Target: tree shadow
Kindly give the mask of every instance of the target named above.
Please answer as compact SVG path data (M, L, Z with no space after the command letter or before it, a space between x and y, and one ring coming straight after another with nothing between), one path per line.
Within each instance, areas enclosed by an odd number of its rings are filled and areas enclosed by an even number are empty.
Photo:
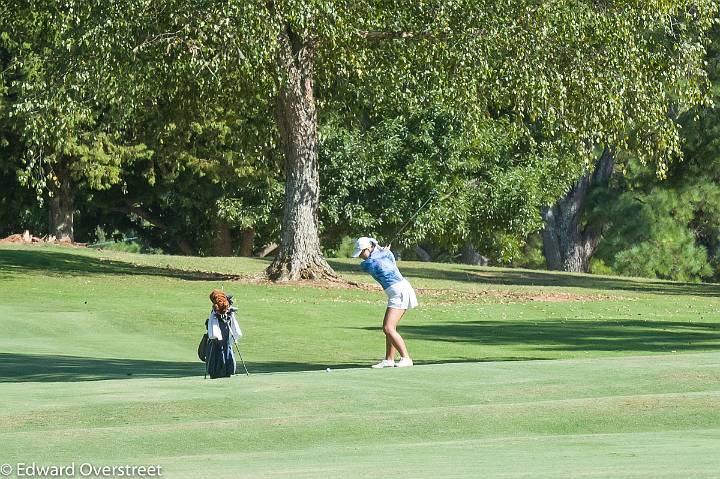
M242 278L242 276L236 275L197 271L191 271L169 268L136 265L119 261L91 257L86 255L74 254L55 251L0 250L0 277L20 272L41 272L48 275L56 274L61 275L67 274L78 275L111 274L157 276L170 277L192 281L229 281Z
M367 274L361 268L359 264L361 262L355 263L349 263L336 260L338 259L327 258L326 260L331 267L337 272L344 273L360 273Z
M281 362L271 361L269 362L248 362L247 364L250 374L260 373L297 372L326 371L328 367L332 370L355 369L366 369L370 368L371 363L366 361L346 363L309 363ZM464 357L441 359L417 359L413 358L414 365L454 364L463 363L476 363L506 361L519 361L546 360L549 358L510 356L499 356L497 357L472 358ZM243 371L241 364L238 364L238 372Z
M70 382L125 379L200 377L205 376L205 365L202 361L184 362L116 358L98 358L58 355L0 353L0 383L19 382ZM261 362L246 362L250 374L261 374L283 372L294 372L333 369L344 369L366 367L361 363L331 363L327 364L277 361ZM244 374L242 363L238 360L236 375Z
M441 279L469 283L493 285L559 287L583 288L597 290L612 290L675 295L720 296L720 284L700 283L661 282L656 280L643 280L634 278L610 277L568 274L559 272L516 270L481 270L468 267L452 270L442 270L412 266L404 266L400 265L401 272L410 278Z
M113 379L150 378L172 378L204 375L204 362L179 362L108 358L97 358L57 355L0 353L0 383L7 382L50 382L89 381Z
M182 362L111 358L98 358L56 355L0 353L0 383L19 382L70 382L125 379L160 378L203 377L205 373L205 365L202 361ZM246 363L250 374L264 374L269 373L311 371L315 370L360 368L367 366L360 363L330 363L326 364L276 361L264 362L251 362ZM240 375L245 373L239 360L235 374Z
M57 355L0 353L0 383L49 382L77 382L107 380L153 378L203 377L205 373L205 366L203 362L181 362L112 358L97 358ZM256 362L246 362L250 374L290 373L318 371L352 369L365 369L369 367L368 362L322 363L276 361ZM470 358L456 358L441 360L414 361L418 365L457 363L472 363L492 361L513 361L543 359L522 357L495 357L482 359ZM244 370L238 360L236 375L244 375Z
M673 350L694 351L720 349L720 323L699 323L610 319L601 321L583 320L565 321L561 320L523 321L476 321L423 325L411 324L402 326L402 334L407 339L508 346L516 345L531 346L536 350L551 351L585 351L660 352Z
M542 271L512 270L482 270L469 267L450 269L437 269L401 263L400 268L403 274L410 278L418 278L455 281L463 283L516 286L565 287L677 295L720 296L720 284L646 281L630 278L616 278L587 275L576 275ZM0 249L0 278L19 272L40 272L50 275L72 274L77 275L111 274L157 276L168 277L192 281L232 281L246 278L241 275L185 270L163 267L143 266L125 262L57 251ZM339 273L364 273L358 265L334 260L328 260L329 264ZM259 258L256 260L268 263L272 258Z
M553 271L504 270L480 269L467 266L447 265L451 268L439 269L419 266L415 263L399 263L399 267L403 275L411 279L416 278L454 281L463 283L516 286L561 287L580 288L598 290L625 291L662 294L708 296L720 296L720 284L702 283L686 283L632 278L571 274ZM358 265L339 261L328 260L329 264L339 273L364 273Z

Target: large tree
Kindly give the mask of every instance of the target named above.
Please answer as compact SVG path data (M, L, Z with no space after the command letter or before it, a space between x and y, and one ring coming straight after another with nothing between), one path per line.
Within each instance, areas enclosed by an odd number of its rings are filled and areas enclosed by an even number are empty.
M616 37L617 44L612 48L621 52L632 50L633 54L626 54L622 64L613 66L611 72L599 68L595 70L599 76L612 74L617 88L604 98L597 97L597 107L611 112L615 117L615 135L591 138L597 155L555 203L543 208L543 249L548 269L578 272L587 272L605 227L613 219L597 214L588 216L586 208L594 193L607 188L619 156L621 163L632 157L644 164L653 164L660 178L664 177L670 163L682 155L679 119L682 113L697 106L710 104L705 52L710 39L709 32L717 12L717 5L705 11L692 3L670 2L664 6L669 7L656 16L638 16L633 22L634 28ZM614 141L618 138L622 139L621 144Z
M597 251L597 259L617 273L638 276L656 277L681 281L720 279L720 160L720 53L720 23L711 32L706 67L711 85L710 93L712 104L699 106L680 116L679 121L682 125L683 160L671 163L664 179L658 178L654 167L642 165L634 159L627 160L624 175L616 175L609 188L599 190L590 200L586 221L595 222L597 218L603 223L605 232Z
M120 141L117 124L109 114L108 105L104 102L86 67L87 57L77 55L69 46L66 35L76 19L71 6L42 2L9 1L4 3L0 12L0 46L7 57L7 65L3 70L8 98L6 127L12 130L17 174L21 183L36 192L38 200L46 203L48 212L48 233L58 238L72 241L74 237L74 217L78 189L102 190L121 182L123 168L148 154L142 145L125 145Z
M676 43L672 62L662 61L668 49L656 50L655 37L664 33L691 39L709 25L717 6L712 1L643 3L579 1L574 2L517 0L511 2L467 1L420 2L360 1L341 3L325 0L195 2L176 0L159 3L146 0L66 1L64 25L59 34L67 51L81 59L81 71L89 67L108 101L131 109L137 104L177 94L179 85L192 85L190 99L212 102L257 102L270 104L276 127L265 134L265 142L277 141L284 153L286 179L281 251L267 272L274 279L331 278L335 276L320 252L318 213L320 188L318 177L318 110L329 108L355 115L354 102L403 103L411 100L426 105L439 98L463 113L470 131L479 117L507 117L522 127L528 139L541 137L574 150L573 163L580 166L600 141L622 149L629 145L627 121L632 123L630 130L645 132L634 144L640 156L657 152L665 156L677 150L676 128L666 117L662 95L652 77L694 70L703 47L690 41ZM678 17L690 18L691 29L676 30ZM688 82L687 96L700 95L693 81Z

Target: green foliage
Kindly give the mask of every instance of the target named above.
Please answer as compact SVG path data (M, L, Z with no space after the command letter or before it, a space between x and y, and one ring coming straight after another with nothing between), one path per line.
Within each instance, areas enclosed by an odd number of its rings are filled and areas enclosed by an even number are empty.
M122 241L120 242L114 242L97 247L100 249L129 253L148 254L163 254L162 249L149 247L135 241Z
M347 234L358 235L371 234L384 242L393 241L398 230L410 222L395 244L401 247L426 242L442 248L453 257L467 241L497 261L509 262L521 254L525 237L540 227L539 207L555 199L578 173L578 161L551 141L529 141L509 120L485 118L470 133L455 113L445 109L369 113L364 126L345 126L335 117L328 118L321 131L321 178L325 186L321 203L322 218L326 237L331 239ZM422 207L416 217L410 218Z
M211 10L205 18L193 9L178 9L162 20L154 6L140 2L69 2L58 9L40 2L10 2L0 24L7 67L2 68L9 92L8 124L16 136L20 150L9 159L24 185L33 189L42 201L46 189L55 183L58 168L68 172L72 178L76 205L84 214L77 216L76 231L88 236L98 223L108 228L136 228L145 240L174 252L183 241L196 252L211 252L215 222L226 221L233 227L257 226L261 241L277 232L278 193L275 144L268 128L267 104L250 95L249 85L262 90L267 84L240 81L240 77L224 77L229 83L210 82L198 90L191 67L216 68L198 61L191 37L201 27L215 26ZM165 21L184 24L177 35L188 35L188 44L164 37L144 38L154 27L163 28ZM128 61L139 67L114 69L115 61ZM154 19L144 25L132 23L139 18ZM137 41L131 51L127 49L130 41ZM240 99L238 89L249 95ZM169 61L175 55L183 57L177 61Z
M197 110L182 112L159 112L134 126L139 138L154 150L153 158L143 168L130 172L132 181L128 182L127 195L116 189L112 197L129 197L152 212L152 216L167 228L160 233L147 225L136 223L139 233L156 245L172 251L177 249L178 238L182 238L199 254L212 254L215 238L215 226L222 221L234 229L256 228L258 242L273 242L279 228L279 212L282 207L282 189L279 153L273 143L262 145L255 143L258 138L252 135L266 120L247 111L237 111L230 107L202 108L196 104ZM106 199L104 203L112 205L112 199Z
M524 127L525 134L531 136L531 128L541 127L545 136L556 138L587 158L595 144L613 144L617 149L633 151L637 156L663 164L679 152L678 128L667 115L668 106L680 111L705 99L706 79L702 69L704 32L713 24L718 5L710 1L689 5L684 2L641 3L549 2L516 1L499 3L456 1L434 7L426 4L390 6L383 4L374 12L362 16L363 28L372 31L408 32L408 36L376 36L374 41L353 37L334 45L338 52L319 59L320 80L348 92L339 102L338 109L359 101L379 103L387 110L410 104L411 108L440 102L452 104L474 123L488 111L494 115L506 113Z
M612 269L612 267L607 265L604 261L595 257L590 260L589 272L590 274L610 276L618 274Z
M626 276L654 277L684 281L699 280L712 276L712 270L708 262L707 253L705 249L696 245L693 237L684 229L677 229L677 231L665 231L660 240L648 240L621 252L616 255L614 271Z
M662 176L669 161L681 152L677 127L667 110L681 111L706 100L707 80L703 65L705 33L713 21L718 6L709 1L691 7L683 3L600 5L581 2L513 2L501 4L450 2L437 9L405 6L361 16L368 38L346 37L332 44L332 52L319 58L320 107L335 113L323 117L321 163L325 188L322 209L326 233L332 226L355 234L369 232L388 239L435 189L451 196L440 207L432 203L401 241L403 245L426 241L454 254L466 240L499 262L522 262L524 238L541 227L538 209L561 196L589 163L595 144L612 144L617 151L654 164ZM373 190L373 183L396 191L392 194ZM356 114L355 120L341 114L346 111ZM387 31L409 35L380 35Z
M333 258L350 258L353 252L356 238L348 236L343 236L340 241L336 248L324 248L323 253L326 257Z
M347 234L372 233L388 241L427 198L436 195L400 240L401 246L426 241L444 248L451 256L468 241L498 261L508 262L522 254L523 238L540 227L539 206L553 202L583 169L595 144L609 144L665 171L666 161L681 152L677 126L668 111L679 112L706 100L705 33L718 15L715 1L608 2L515 0L508 2L453 0L445 2L355 2L340 5L328 0L193 2L186 0L71 0L60 4L11 0L0 5L0 95L0 142L9 128L22 146L9 157L22 182L42 196L61 168L70 172L83 222L99 216L106 227L136 228L151 244L176 252L183 241L192 252L209 253L216 224L226 221L234 228L256 228L259 242L277 239L282 190L283 166L275 123L276 96L286 77L276 58L281 32L290 32L310 46L321 131L322 215L326 246ZM95 225L84 223L78 229L89 233Z
M0 167L0 239L12 234L21 233L26 230L37 236L43 236L47 234L47 217L45 213L35 202L33 193L19 185L15 169L7 170ZM0 147L0 155L3 151Z
M706 69L712 83L711 98L714 102L713 106L698 106L681 117L684 157L684 161L671 164L667 172L667 182L658 181L654 171L630 161L626 168L627 177L617 179L610 191L602 192L594 201L595 207L593 215L601 215L609 225L596 255L619 273L637 276L656 277L690 281L720 278L719 260L720 248L720 105L720 63L718 55L720 51L720 24L710 33Z
M132 231L128 234L123 233L116 230L109 236L100 226L96 226L94 233L94 239L93 243L88 245L88 247L99 250L108 250L129 253L152 254L163 254L162 250L158 248L154 248L150 247L141 240L138 239Z
M706 243L713 246L711 253L716 254L720 231L716 228L720 221L716 204L720 199L720 185L691 176L672 178L670 183L655 184L646 170L639 168L638 176L633 175L634 169L630 168L628 186L632 186L633 178L637 178L639 188L634 188L619 194L617 198L605 206L605 214L611 221L595 256L611 265L617 273L625 275L662 278L686 281L708 279L714 276Z
M542 235L538 233L528 236L523 243L518 244L519 253L509 262L507 264L513 267L531 269L545 269L546 265L546 261L543 252L543 246Z

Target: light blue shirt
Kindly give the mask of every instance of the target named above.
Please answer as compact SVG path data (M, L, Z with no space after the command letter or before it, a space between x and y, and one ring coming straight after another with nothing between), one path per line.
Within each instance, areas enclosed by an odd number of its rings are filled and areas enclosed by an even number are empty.
M389 248L381 248L377 246L369 257L360 264L361 268L368 273L381 285L384 290L397 283L404 280L404 279L397 267L395 257Z

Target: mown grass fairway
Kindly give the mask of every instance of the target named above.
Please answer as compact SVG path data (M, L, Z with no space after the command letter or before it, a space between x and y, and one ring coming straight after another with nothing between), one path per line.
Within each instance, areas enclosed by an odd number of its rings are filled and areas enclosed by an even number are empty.
M77 464L161 464L164 477L346 477L550 477L720 477L720 286L672 283L449 265L400 262L400 269L420 291L421 307L408 313L399 328L419 366L403 370L372 371L366 367L383 355L384 341L380 327L385 301L381 291L289 285L278 286L229 278L260 272L267 263L263 260L145 256L66 248L0 247L0 398L0 463ZM210 306L209 291L222 285L235 296L245 337L241 346L251 374L218 381L203 380L204 366L194 354ZM333 266L349 279L371 281L355 271L355 261L333 261Z

